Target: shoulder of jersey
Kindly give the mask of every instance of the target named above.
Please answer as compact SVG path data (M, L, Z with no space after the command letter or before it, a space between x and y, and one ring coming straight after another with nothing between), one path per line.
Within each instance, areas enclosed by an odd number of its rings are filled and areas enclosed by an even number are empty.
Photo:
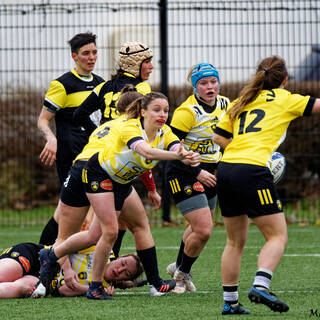
M60 82L67 81L71 79L74 79L76 76L70 71L69 71L56 78L55 80L59 81Z
M193 95L189 96L183 103L182 102L180 106L176 108L176 110L187 109L191 109L195 106L198 106L198 103L195 97L193 96L195 95Z
M147 82L143 81L139 83L136 86L137 91L144 95L151 92L151 88L149 84Z
M230 99L224 96L218 95L217 94L217 98L223 100L228 101L226 102L230 103Z
M139 126L140 122L139 119L135 118L127 120L124 122L127 124L134 124Z
M100 76L93 73L92 72L93 77L100 83L101 83L106 81Z

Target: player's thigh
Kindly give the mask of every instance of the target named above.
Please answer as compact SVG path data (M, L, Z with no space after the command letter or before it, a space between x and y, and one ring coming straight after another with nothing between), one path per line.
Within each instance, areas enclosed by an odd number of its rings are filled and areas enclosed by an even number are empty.
M283 212L278 212L280 213L274 214L261 216L253 219L254 224L257 226L264 236L266 240L267 240L273 237L283 237L286 242L287 236L287 226L284 214Z
M81 227L82 224L86 216L87 212L89 208L88 206L82 207L72 207L67 205L60 201L60 207L59 205L60 210L59 215L59 224L58 239L66 239L71 235L80 231Z
M131 228L136 226L143 227L147 227L149 224L147 215L141 199L134 188L133 187L131 192L124 202L124 204L121 211L120 217L121 221L126 223L129 228Z
M22 277L23 275L23 270L21 266L16 260L9 258L2 258L4 259L0 259L0 282L11 282L16 280Z

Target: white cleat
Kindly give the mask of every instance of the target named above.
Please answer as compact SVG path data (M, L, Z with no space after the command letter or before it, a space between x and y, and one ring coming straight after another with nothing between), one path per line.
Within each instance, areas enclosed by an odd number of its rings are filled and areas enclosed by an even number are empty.
M39 281L36 285L30 296L30 297L35 299L38 298L42 298L46 296L46 289L44 285Z
M170 264L167 266L166 272L172 276L173 277L175 272L177 269L176 262L174 262Z
M176 281L176 287L172 290L174 293L181 294L186 292L187 291L194 292L196 291L196 287L195 286L192 282L191 279L191 275L183 272L178 269L177 269L174 274L174 277L173 277Z
M160 292L152 285L148 286L150 287L150 291L148 292L150 292L150 296L161 296L167 294L164 292Z
M185 279L186 289L191 292L195 292L196 291L196 287L191 280L191 275L189 274L187 274L187 278Z

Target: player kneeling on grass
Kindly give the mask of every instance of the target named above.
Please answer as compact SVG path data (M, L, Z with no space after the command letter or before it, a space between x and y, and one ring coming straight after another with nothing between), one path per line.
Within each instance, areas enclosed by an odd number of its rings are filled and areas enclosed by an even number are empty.
M30 243L21 243L8 248L0 255L0 298L20 298L27 297L39 280L40 265L39 258L39 252L44 246L40 244ZM57 270L57 275L50 285L50 292L52 296L64 296L68 297L85 295L92 277L92 263L94 246L69 256L72 270L76 273L79 282L75 284L70 288L66 285L63 274ZM109 259L104 271L104 284L108 295L113 295L116 288L126 289L138 286L137 278L142 274L143 270L140 260L135 254L128 254L113 260Z

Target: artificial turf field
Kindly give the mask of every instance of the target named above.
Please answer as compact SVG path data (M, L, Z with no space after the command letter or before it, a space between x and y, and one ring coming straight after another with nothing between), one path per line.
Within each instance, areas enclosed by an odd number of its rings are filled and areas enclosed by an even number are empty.
M248 319L307 319L320 317L320 231L319 227L301 227L290 225L288 229L289 239L285 254L273 278L271 290L289 305L290 309L288 313L281 314L273 312L263 305L254 305L248 300L247 295L255 274L257 257L260 247L264 242L261 235L254 226L250 227L247 243L244 253L240 281L240 302L251 311L251 315L241 316L222 316L221 311L223 306L220 270L220 258L225 242L225 232L223 227L216 227L206 247L193 267L193 281L197 288L197 292L180 295L170 294L159 297L149 297L147 286L128 291L117 291L114 301L91 301L84 297L70 298L20 299L0 299L0 319L39 319L43 320L54 319L128 319L132 320L151 319L224 319L230 317ZM156 243L160 273L163 278L167 278L165 271L167 265L175 260L183 231L183 226L174 228L153 228L152 232ZM0 249L3 250L11 245L22 242L38 242L40 230L12 229L1 229L0 234ZM120 254L134 252L134 242L131 234L127 231Z

